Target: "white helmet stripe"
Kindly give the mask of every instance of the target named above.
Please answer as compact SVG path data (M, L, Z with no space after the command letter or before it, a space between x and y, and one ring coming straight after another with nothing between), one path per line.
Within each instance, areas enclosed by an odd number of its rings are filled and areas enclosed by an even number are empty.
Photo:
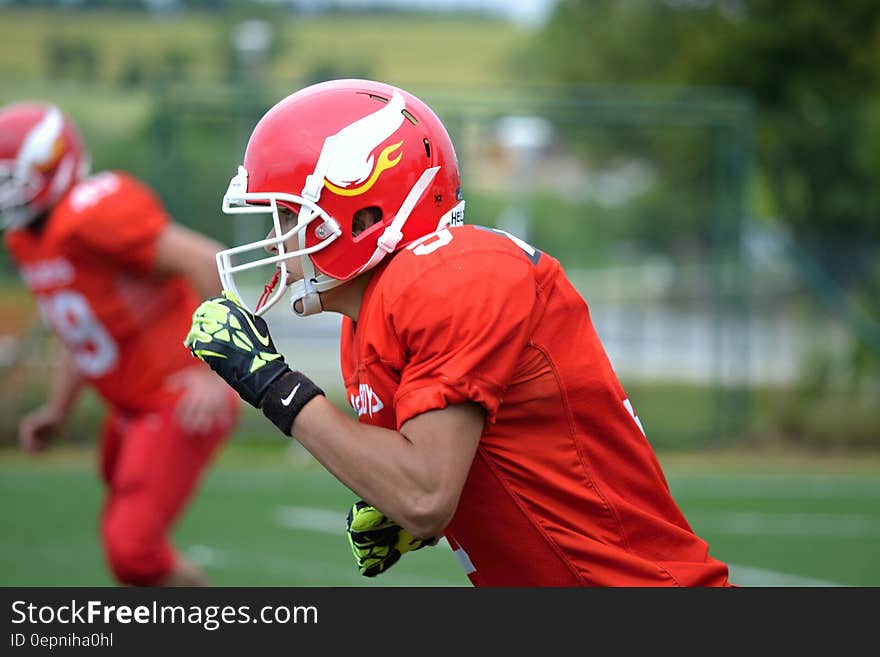
M31 169L48 163L53 154L54 146L61 133L63 125L63 116L58 108L51 106L42 120L31 129L23 141L16 158L16 178L20 180L27 180Z

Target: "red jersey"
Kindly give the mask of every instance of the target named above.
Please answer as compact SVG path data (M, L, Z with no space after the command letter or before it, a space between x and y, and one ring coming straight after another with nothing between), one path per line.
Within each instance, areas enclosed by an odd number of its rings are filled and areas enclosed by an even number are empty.
M167 376L194 363L183 342L199 299L195 289L183 277L154 278L153 273L158 237L170 220L158 198L140 182L121 172L106 172L78 183L53 210L40 231L25 228L5 233L5 243L17 264L24 282L37 298L43 318L69 350L77 369L112 407L131 412L155 408L173 394L163 385Z
M557 260L500 231L471 226L444 229L410 245L374 273L364 294L357 324L343 318L341 346L342 371L350 401L362 422L395 429L417 414L470 400L484 407L487 421L455 514L444 533L474 586L582 586L727 585L728 567L710 556L707 544L694 533L670 494L663 472L592 325L587 304L569 282Z

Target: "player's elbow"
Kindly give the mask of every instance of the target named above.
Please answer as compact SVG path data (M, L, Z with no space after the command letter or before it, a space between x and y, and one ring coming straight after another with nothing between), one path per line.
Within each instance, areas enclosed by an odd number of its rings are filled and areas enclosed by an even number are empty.
M416 538L429 538L441 536L454 515L457 503L457 498L437 492L422 495L412 498L404 513L405 518L397 522Z

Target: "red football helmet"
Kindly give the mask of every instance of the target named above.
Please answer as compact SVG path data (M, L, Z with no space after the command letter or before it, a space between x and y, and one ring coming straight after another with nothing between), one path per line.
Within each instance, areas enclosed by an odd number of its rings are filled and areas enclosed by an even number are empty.
M71 121L55 106L35 103L17 103L0 109L0 220L4 229L22 227L49 210L68 192L77 181L88 174L89 159L77 130Z
M445 225L462 223L464 210L457 159L447 131L433 111L419 99L405 91L383 83L363 80L337 80L309 86L281 100L262 117L251 135L244 158L223 199L224 213L272 213L275 231L272 237L221 251L216 258L223 286L236 292L234 273L268 264L279 270L253 311L260 315L277 302L287 286L287 260L300 257L305 278L291 285L291 306L302 300L302 316L321 311L318 294L373 268L388 254ZM296 227L283 234L279 218L279 206L289 209L298 217ZM353 225L355 214L367 208L376 222L360 232ZM232 257L247 254L258 259L236 265ZM295 235L299 249L289 250L283 243ZM266 257L265 248L274 247L277 254ZM272 290L280 277L281 286Z

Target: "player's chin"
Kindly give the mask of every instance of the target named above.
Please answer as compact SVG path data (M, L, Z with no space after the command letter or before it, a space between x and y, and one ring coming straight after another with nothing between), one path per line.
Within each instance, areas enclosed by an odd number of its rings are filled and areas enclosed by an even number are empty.
M302 275L298 275L294 273L288 272L283 284L285 288L289 287L300 281L302 281L304 277Z

